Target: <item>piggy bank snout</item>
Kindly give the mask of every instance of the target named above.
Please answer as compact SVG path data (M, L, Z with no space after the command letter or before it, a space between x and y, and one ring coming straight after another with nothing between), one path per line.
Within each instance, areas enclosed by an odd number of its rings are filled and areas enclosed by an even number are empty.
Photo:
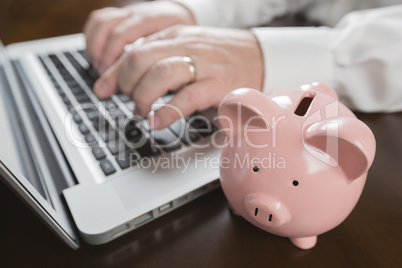
M249 216L255 221L267 227L278 227L283 225L289 222L291 218L290 214L288 210L285 205L275 198L265 194L259 193L252 193L247 195L244 201L244 205L247 212Z

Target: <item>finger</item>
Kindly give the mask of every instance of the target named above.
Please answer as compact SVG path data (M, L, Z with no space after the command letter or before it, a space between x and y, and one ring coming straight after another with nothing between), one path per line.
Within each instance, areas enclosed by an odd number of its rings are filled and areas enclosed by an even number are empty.
M128 13L114 8L108 8L96 11L91 16L88 22L84 28L84 33L86 37L87 50L87 54L89 58L95 61L99 60L102 54L104 48L112 30L128 16Z
M123 61L122 59L118 61L112 66L103 74L100 77L95 83L94 86L94 92L99 98L104 99L108 98L112 95L118 92L119 88L118 86L119 76L121 69L123 65Z
M166 127L170 125L177 120L182 116L186 117L196 111L203 110L211 106L217 102L218 95L214 93L214 89L216 89L216 83L212 80L208 79L202 81L196 82L184 88L180 91L173 97L171 101L161 108L154 112L154 114L150 117L149 121L151 128L157 129L161 129Z
M185 36L187 35L196 36L201 29L200 27L187 26L179 25L175 25L170 27L154 33L148 36L145 40L147 42L153 42L158 40L162 40L173 39L179 36Z
M99 70L102 73L107 69L121 56L124 51L125 45L132 43L138 39L142 37L146 36L153 31L153 24L146 21L139 17L132 17L127 19L119 25L112 31L108 40L105 45L101 56L99 60L100 65Z
M137 85L146 72L157 62L165 58L177 56L186 56L190 55L190 50L181 40L163 40L146 44L145 44L128 52L124 58L123 68L121 68L121 73L119 83L120 90L125 94L130 95L132 91ZM202 79L203 68L201 63L199 67L197 66L197 76ZM192 57L195 61L195 65L197 65L198 58L196 57Z
M189 69L189 64L183 60L183 57L177 56L163 59L159 61L149 69L135 88L132 97L136 104L136 109L135 114L145 117L151 109L152 104L160 97L166 94L170 90L174 90L188 83L192 79L192 75Z

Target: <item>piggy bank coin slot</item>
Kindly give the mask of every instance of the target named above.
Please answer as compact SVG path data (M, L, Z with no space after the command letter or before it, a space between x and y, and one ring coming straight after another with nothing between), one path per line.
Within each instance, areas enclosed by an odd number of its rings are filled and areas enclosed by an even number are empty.
M268 220L270 223L272 220L272 214L270 214Z
M304 116L307 112L310 107L314 97L308 96L310 97L305 97L302 99L294 112L294 114L300 116Z

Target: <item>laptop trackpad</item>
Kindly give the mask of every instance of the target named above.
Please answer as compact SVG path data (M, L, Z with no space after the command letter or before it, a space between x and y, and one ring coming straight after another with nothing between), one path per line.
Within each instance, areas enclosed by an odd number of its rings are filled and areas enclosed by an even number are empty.
M218 172L210 169L198 168L191 167L191 162L187 168L180 168L182 172L179 172L177 168L161 168L157 169L155 163L148 166L140 167L138 171L127 175L127 177L115 180L111 183L115 192L124 206L128 211L139 208L145 205L148 209L152 209L182 196L210 182L218 177Z

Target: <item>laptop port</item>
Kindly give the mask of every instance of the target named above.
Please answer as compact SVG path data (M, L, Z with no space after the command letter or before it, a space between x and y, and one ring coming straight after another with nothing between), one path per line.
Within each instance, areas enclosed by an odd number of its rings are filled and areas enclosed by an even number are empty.
M173 207L172 202L168 202L170 203L167 203L159 207L158 211L160 212L158 213L163 213L169 210Z
M177 203L180 205L181 204L189 201L189 195L185 195L181 197L177 200Z
M153 218L153 212L151 211L146 213L145 213L137 217L133 220L133 224L134 226L138 226L143 224L147 222Z
M203 186L193 191L192 194L195 197L197 197L207 192L208 192L209 188L209 185L204 185L206 186Z
M118 237L124 234L129 230L129 225L127 224L123 224L125 225L122 225L116 228L112 231L111 231L110 236L112 239L113 237L113 239Z

